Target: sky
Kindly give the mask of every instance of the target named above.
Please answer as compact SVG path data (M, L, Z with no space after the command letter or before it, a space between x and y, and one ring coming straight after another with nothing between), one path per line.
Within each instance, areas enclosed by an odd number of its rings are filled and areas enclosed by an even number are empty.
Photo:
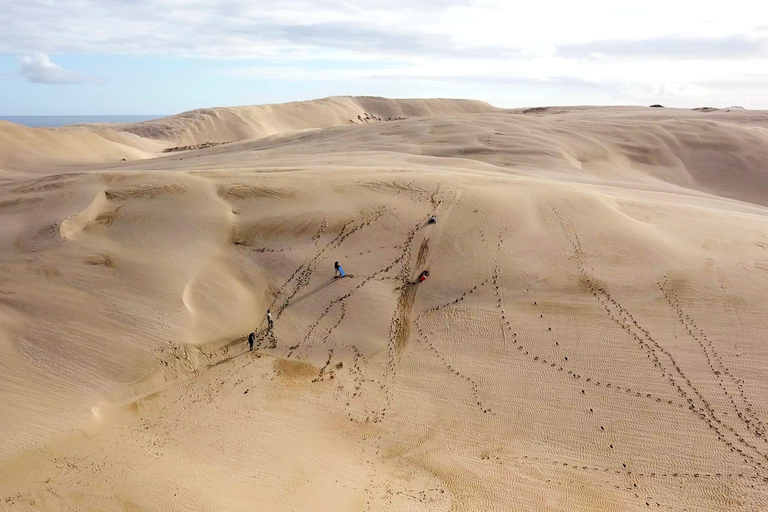
M0 0L0 115L164 115L206 107L278 103L341 95L369 95L404 98L443 97L479 99L501 107L561 105L648 105L658 103L672 107L737 106L768 110L768 3L739 0L647 0L513 1L505 0L213 0Z

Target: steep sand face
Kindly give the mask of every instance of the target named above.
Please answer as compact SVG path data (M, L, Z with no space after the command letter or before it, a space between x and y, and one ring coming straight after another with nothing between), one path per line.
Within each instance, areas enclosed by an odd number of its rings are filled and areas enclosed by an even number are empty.
M571 108L505 112L469 102L340 98L304 104L265 107L186 114L154 123L169 130L138 134L142 126L101 128L113 135L95 139L92 127L38 132L3 125L0 131L51 142L35 155L3 145L0 184L0 506L10 510L532 510L760 510L768 507L768 383L765 378L768 265L767 115L753 112L699 112L628 108ZM208 149L161 155L167 145L232 138L241 141ZM120 162L121 132L145 152L138 161ZM358 107L370 116L408 119L343 124L343 118ZM340 261L349 277L334 278L333 262ZM245 335L256 331L256 349L249 353ZM67 154L70 139L79 139L83 149ZM252 127L274 115L264 133ZM266 309L274 314L274 329L267 329ZM430 277L417 285L416 276L427 268Z

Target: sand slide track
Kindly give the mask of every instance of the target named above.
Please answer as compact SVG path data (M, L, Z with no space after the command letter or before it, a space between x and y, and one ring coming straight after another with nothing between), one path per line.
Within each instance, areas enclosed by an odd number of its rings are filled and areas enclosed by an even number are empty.
M384 390L384 398L383 403L374 415L374 422L381 421L391 405L392 399L391 383L395 379L397 372L397 359L406 348L410 335L411 317L418 286L410 263L412 256L412 247L417 234L425 225L417 222L408 233L404 241L401 245L401 254L395 262L402 264L395 280L400 284L396 289L399 293L397 304L390 323L387 351L387 361L381 377L381 385ZM429 238L426 234L420 245L416 260L417 270L426 263L429 253ZM429 200L432 207L429 216L436 214L436 209L443 201L438 198L443 193L438 185L436 191L425 197L420 189L421 200ZM458 192L453 199L447 202L451 208L458 203ZM409 191L413 189L406 187Z
M413 321L418 334L418 338L440 362L448 373L467 383L470 388L474 403L482 413L495 415L495 412L485 405L481 397L479 382L450 362L426 333L420 322L427 316L442 314L447 309L458 305L469 295L479 291L483 287L491 281L498 284L498 275L494 272L491 277L487 278L466 291L456 298L447 302L421 311ZM484 227L481 219L478 228L478 233L483 244L487 245ZM422 244L417 260L426 259L426 253L422 259L422 252L428 252L428 238ZM494 263L498 257L502 243L501 234L495 252ZM506 335L502 327L502 336ZM497 308L501 308L500 301ZM496 291L498 298L498 285ZM506 316L502 313L502 317Z
M403 337L408 335L408 330L410 326L405 324L409 312L407 311L409 302L412 307L416 291L412 282L410 262L412 250L411 246L419 228L418 224L409 231L402 245L402 251L399 257L400 269L396 277L399 287L395 289L400 291L394 313L390 322L387 350L387 361L381 378L384 388L384 403L374 416L377 421L383 419L391 404L391 382L396 377L398 345L404 347Z
M410 337L410 326L412 322L417 332L417 339L425 344L445 368L447 372L469 383L474 402L482 412L495 414L489 408L485 407L480 397L479 384L473 379L451 364L447 360L424 331L419 322L425 314L436 312L463 301L467 293L472 293L487 283L489 278L454 300L425 310L419 313L415 319L411 318L417 290L419 285L414 281L411 268L407 263L411 257L411 248L416 234L420 227L418 223L409 234L403 248L402 261L404 262L398 277L400 284L400 293L395 313L390 326L390 341L388 349L388 357L387 370L383 378L384 382L390 381L396 374L397 359L407 346L407 342ZM426 264L429 254L429 237L425 236L421 243L416 259L416 271ZM441 192L439 187L430 197L433 209L430 215L436 214L436 209L443 201L437 197ZM381 409L382 417L391 404L391 395L390 386L385 384L385 406ZM457 200L457 196L450 204L454 207Z

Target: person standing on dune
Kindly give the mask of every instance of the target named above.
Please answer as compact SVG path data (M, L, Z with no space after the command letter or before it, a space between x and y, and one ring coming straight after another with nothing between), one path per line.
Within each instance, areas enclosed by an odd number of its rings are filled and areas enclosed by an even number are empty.
M338 261L336 261L334 265L335 269L334 277L338 276L337 275L341 277L345 277L345 274L341 266L340 266Z
M252 351L253 349L254 344L255 340L256 337L255 332L251 332L248 337L249 351Z
M273 327L273 319L270 311L269 308L267 312L268 330L271 330Z

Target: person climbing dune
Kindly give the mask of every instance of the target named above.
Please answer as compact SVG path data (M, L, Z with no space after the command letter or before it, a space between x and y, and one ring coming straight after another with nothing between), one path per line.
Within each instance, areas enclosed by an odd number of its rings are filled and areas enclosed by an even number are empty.
M341 266L340 266L338 261L336 261L334 265L335 269L334 277L341 277L345 277L345 275L344 271Z
M248 336L249 351L252 351L254 346L256 336L255 332L251 332Z
M271 312L268 308L266 316L268 323L268 329L270 330L272 329L274 324L272 314L271 316Z

